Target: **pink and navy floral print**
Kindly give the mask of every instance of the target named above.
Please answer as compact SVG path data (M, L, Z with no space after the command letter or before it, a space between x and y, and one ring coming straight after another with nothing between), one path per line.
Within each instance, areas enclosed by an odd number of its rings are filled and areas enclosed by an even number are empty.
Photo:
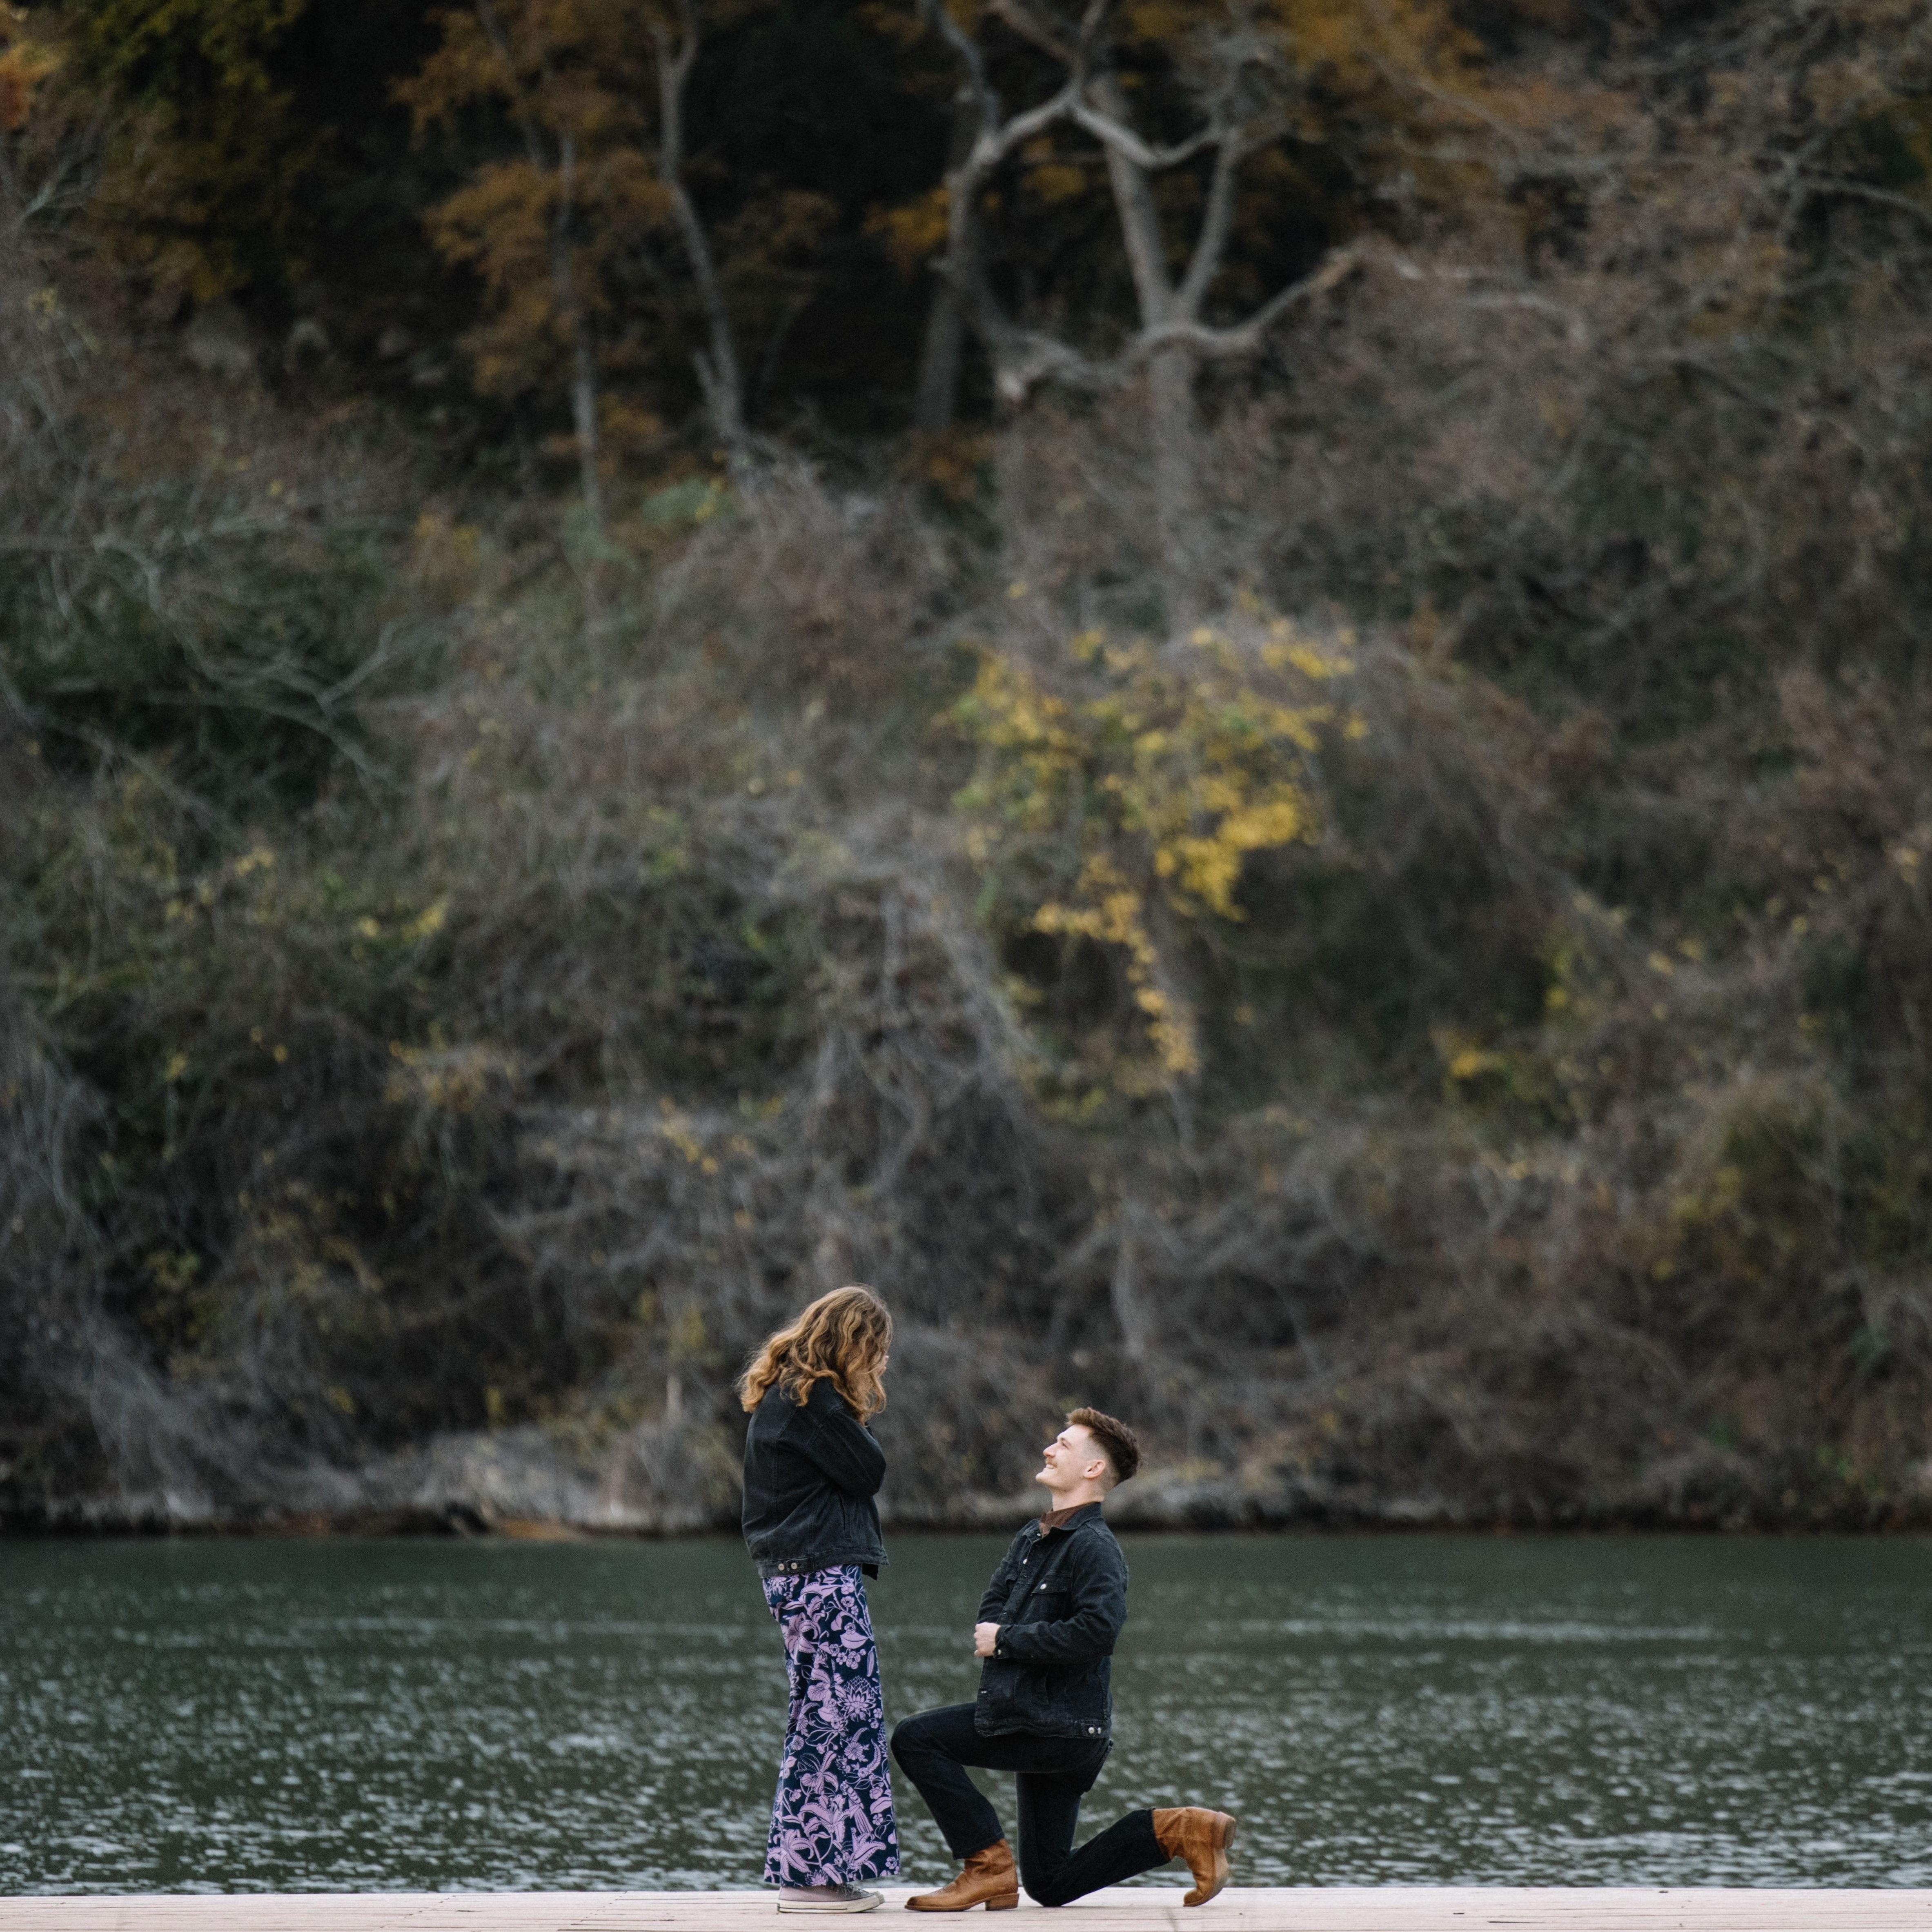
M790 1701L764 1871L765 1882L790 1888L856 1882L896 1874L899 1869L896 1820L889 1774L880 1670L860 1568L855 1564L765 1579L764 1594L782 1633L788 1660Z

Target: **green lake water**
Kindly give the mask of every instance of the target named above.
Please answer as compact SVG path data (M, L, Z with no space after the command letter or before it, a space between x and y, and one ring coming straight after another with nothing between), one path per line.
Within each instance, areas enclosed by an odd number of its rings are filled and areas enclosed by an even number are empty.
M1094 1826L1137 1804L1202 1801L1240 1814L1236 1882L1932 1885L1932 1544L1918 1540L1414 1538L1129 1538L1130 1621L1116 1660L1117 1748L1084 1814ZM742 1550L728 1541L568 1544L349 1539L312 1542L0 1542L0 1892L710 1886L758 1882L784 1708L780 1646ZM1000 1540L898 1538L873 1596L890 1718L972 1695L970 1622ZM908 1877L938 1880L947 1862L915 1793L901 1784L898 1806Z

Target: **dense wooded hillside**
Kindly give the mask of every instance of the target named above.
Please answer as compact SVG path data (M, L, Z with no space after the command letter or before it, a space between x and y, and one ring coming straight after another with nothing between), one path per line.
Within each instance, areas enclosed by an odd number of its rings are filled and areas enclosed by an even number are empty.
M898 1315L885 1435L898 1520L970 1520L1020 1488L1058 1404L1091 1400L1144 1424L1157 1470L1133 1486L1146 1520L1882 1525L1932 1515L1932 23L1917 0L484 0L436 8L344 0L46 0L0 15L0 1516L16 1525L560 1520L674 1528L731 1512L736 1366L761 1332L824 1286L868 1280Z

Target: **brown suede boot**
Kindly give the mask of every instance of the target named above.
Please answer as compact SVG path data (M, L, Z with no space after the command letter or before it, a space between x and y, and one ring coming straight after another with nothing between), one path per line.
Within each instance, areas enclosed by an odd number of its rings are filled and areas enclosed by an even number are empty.
M907 1909L919 1911L962 1912L983 1902L988 1911L1016 1907L1018 1900L1018 1885L1013 1856L1008 1842L1004 1838L967 1858L960 1875L938 1891L908 1898Z
M1230 1874L1228 1850L1234 1840L1238 1820L1229 1814L1199 1807L1154 1809L1151 1814L1154 1832L1161 1849L1170 1856L1184 1858L1190 1868L1196 1883L1183 1899L1184 1906L1196 1906L1208 1902L1227 1884Z

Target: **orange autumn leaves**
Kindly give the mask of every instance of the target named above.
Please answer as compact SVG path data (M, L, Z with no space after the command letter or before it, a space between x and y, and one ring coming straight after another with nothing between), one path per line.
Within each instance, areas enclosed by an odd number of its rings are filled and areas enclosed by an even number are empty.
M20 8L0 4L0 134L17 135L26 125L37 90L53 65L52 55L28 38L27 17Z
M614 309L614 274L626 255L670 218L671 198L653 166L649 103L653 96L649 9L619 0L488 0L473 8L450 8L439 16L442 40L419 71L394 90L422 130L452 124L478 109L507 115L521 152L485 163L428 216L431 239L446 260L471 267L483 286L486 316L466 339L482 391L510 394L545 382L571 352L586 321Z

